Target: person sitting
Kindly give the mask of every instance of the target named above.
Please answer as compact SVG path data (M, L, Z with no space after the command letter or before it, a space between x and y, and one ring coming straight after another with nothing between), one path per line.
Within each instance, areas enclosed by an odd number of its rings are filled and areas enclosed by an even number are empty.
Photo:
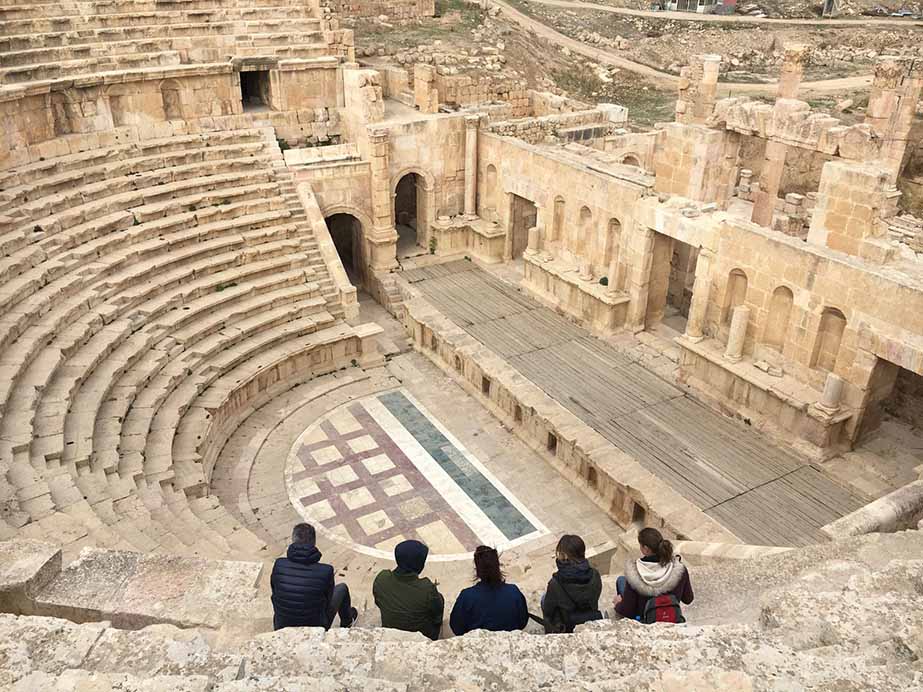
M616 585L617 594L614 601L615 612L617 616L634 619L648 624L656 621L673 622L683 622L679 603L692 604L694 596L688 571L678 555L674 555L672 543L664 538L656 528L646 528L639 531L638 538L641 555L639 559L628 559L625 568L625 575L618 578ZM673 599L657 600L657 596L670 595Z
M596 619L601 619L602 615L598 609L598 603L602 588L600 573L587 562L585 555L585 542L577 535L563 535L558 543L556 550L556 564L558 569L549 581L541 602L544 624L546 633L572 633L575 626Z
M382 570L376 577L373 584L373 598L381 613L382 626L412 632L420 632L432 640L438 640L444 613L444 599L434 582L419 576L424 569L429 548L417 540L406 540L396 546L394 552L397 567L393 570Z
M525 597L517 586L505 582L505 577L500 566L499 556L495 548L480 545L474 552L474 564L477 583L461 591L452 610L450 618L450 628L455 635L463 635L473 630L480 629L492 631L512 631L524 629L528 621L528 610Z
M349 590L346 584L335 584L333 566L319 562L323 554L316 548L316 533L314 527L305 523L298 523L293 529L291 543L287 550L287 557L276 559L271 574L271 601L274 609L273 628L277 630L287 627L319 627L330 628L335 616L339 615L340 627L351 627L359 613L351 605Z

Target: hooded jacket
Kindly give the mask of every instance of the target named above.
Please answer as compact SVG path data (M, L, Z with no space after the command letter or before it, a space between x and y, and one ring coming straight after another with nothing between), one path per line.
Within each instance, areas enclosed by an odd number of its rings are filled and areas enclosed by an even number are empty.
M438 639L444 613L444 599L431 580L419 576L425 565L428 549L422 542L410 540L401 543L394 549L397 566L394 570L383 570L377 575L373 584L373 598L381 612L382 626L407 631L420 632L432 640Z
M598 603L602 588L601 578L598 571L589 565L587 560L577 562L557 561L558 570L549 581L542 603L543 616L546 633L573 631L568 618L572 613L594 611L598 610Z
M272 603L275 615L274 622L275 629L286 627L328 627L327 610L334 587L334 570L331 565L320 563L321 553L315 546L304 544L290 544L285 558L279 558L275 561L271 575Z
M666 565L660 565L656 556L651 555L626 562L625 573L627 584L620 603L615 608L616 613L623 617L634 618L642 615L647 599L664 594L671 594L684 604L692 604L694 596L688 572L680 557L676 556Z

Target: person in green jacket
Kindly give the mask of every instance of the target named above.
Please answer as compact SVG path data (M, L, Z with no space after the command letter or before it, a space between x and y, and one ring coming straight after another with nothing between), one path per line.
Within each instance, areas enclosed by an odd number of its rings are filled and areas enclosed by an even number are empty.
M431 579L420 577L428 555L428 546L416 540L407 540L398 544L394 551L397 567L393 570L383 570L376 576L373 586L374 601L380 610L383 627L415 632L420 632L432 640L438 640L444 613L444 599Z

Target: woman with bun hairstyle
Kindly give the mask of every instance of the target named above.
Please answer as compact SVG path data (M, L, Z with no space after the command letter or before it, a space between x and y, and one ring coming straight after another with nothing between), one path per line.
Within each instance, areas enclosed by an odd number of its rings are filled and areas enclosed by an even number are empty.
M618 616L642 621L648 601L662 595L673 595L678 603L689 604L693 603L694 595L687 569L679 556L674 554L672 543L663 537L659 531L653 528L645 528L638 533L641 558L628 560L625 567L625 575L618 578L616 587L617 593L614 602L615 611Z

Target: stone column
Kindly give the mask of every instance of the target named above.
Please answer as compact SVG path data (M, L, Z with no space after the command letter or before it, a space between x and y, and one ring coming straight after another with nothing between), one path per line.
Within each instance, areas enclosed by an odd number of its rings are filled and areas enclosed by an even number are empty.
M477 217L476 197L477 183L477 156L479 116L465 116L466 135L465 158L465 182L464 213L466 218L470 220Z
M695 106L695 121L704 123L713 113L717 95L717 88L721 59L721 55L709 54L697 56L702 65L702 75Z
M633 247L630 256L632 269L629 280L629 292L630 300L626 322L626 327L636 333L644 330L646 318L655 235L654 230L649 228L639 228L629 235Z
M726 350L723 357L730 362L735 363L740 361L742 357L748 323L750 315L750 311L749 307L743 306L737 306L733 311Z
M783 175L787 150L787 146L780 142L769 140L766 144L763 166L759 181L759 189L755 192L751 220L762 226L770 226Z
M873 83L866 112L865 120L883 140L882 155L889 173L889 183L896 184L912 125L915 109L923 87L923 61L909 57L882 57L876 66Z
M397 266L396 255L396 246L398 235L393 223L393 200L390 187L390 135L386 129L376 129L369 132L370 161L371 169L371 195L373 219L373 227L368 234L369 263L373 271L389 270Z
M777 91L777 98L784 99L796 99L798 90L803 77L804 67L811 53L811 47L805 44L786 44L784 48L783 61Z
M817 403L817 408L829 415L835 414L839 409L844 385L844 381L838 376L832 373L828 373L825 384L821 401Z
M541 250L541 234L540 229L536 226L535 226L528 229L528 241L525 253L530 256L535 255Z
M607 293L611 296L617 294L619 289L618 284L618 274L619 258L617 255L610 260L607 270L607 280L608 278Z
M704 330L710 291L711 254L702 249L699 253L696 265L694 285L686 324L685 337L692 342L701 342L705 337Z

